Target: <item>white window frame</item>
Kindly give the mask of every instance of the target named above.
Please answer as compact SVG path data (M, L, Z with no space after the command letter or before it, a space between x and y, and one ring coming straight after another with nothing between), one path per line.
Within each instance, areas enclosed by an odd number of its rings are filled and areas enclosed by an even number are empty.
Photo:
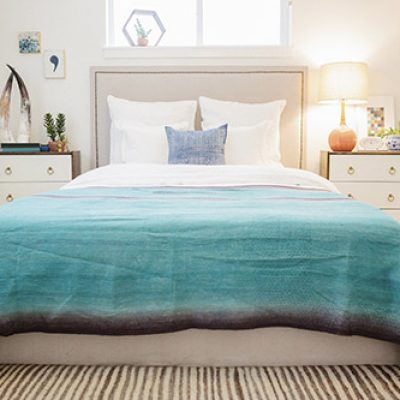
M170 46L148 47L115 46L113 4L115 0L106 0L107 6L107 20L106 45L103 50L103 54L105 58L117 58L121 59L128 58L221 58L257 58L284 57L288 56L291 52L290 48L292 35L292 6L293 0L281 0L281 36L280 45L250 46L207 46L203 45L203 0L197 0L197 41L196 46Z

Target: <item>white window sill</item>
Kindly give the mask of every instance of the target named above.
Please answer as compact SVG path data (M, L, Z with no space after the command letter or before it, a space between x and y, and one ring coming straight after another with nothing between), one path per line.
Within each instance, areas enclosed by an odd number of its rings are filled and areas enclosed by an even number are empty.
M289 46L215 46L211 47L205 46L199 47L107 47L103 48L103 55L105 59L189 59L199 59L203 58L228 59L236 58L255 59L284 58L290 57L294 55L294 49Z

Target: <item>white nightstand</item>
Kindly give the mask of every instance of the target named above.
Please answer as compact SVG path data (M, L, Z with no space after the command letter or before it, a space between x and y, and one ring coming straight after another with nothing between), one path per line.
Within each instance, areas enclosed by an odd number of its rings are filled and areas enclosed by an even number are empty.
M79 152L69 152L67 153L0 153L0 205L11 202L15 199L47 191L55 190L67 183L80 174L80 156Z
M373 152L335 152L321 151L321 175L333 182L343 194L355 199L369 203L381 209L393 217L400 221L400 152L379 151Z

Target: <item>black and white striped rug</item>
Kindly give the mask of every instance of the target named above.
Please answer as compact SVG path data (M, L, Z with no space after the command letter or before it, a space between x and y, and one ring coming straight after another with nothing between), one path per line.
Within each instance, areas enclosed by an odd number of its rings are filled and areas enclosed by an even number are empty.
M4 365L0 368L0 400L40 400L44 399L57 400L62 399L67 400L74 399L89 400L114 399L145 400L150 399L181 400L285 400L372 399L400 399L400 367L386 366L310 367L284 367L266 368L254 367L233 368L161 367L105 366L74 366Z

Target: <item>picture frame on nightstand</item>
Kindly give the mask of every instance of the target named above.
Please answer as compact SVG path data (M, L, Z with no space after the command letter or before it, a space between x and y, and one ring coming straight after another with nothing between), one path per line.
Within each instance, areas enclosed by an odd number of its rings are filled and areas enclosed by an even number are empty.
M364 137L373 137L383 133L387 129L395 126L395 102L393 96L370 96L367 105L357 107L356 114L356 120L357 132L360 139Z

